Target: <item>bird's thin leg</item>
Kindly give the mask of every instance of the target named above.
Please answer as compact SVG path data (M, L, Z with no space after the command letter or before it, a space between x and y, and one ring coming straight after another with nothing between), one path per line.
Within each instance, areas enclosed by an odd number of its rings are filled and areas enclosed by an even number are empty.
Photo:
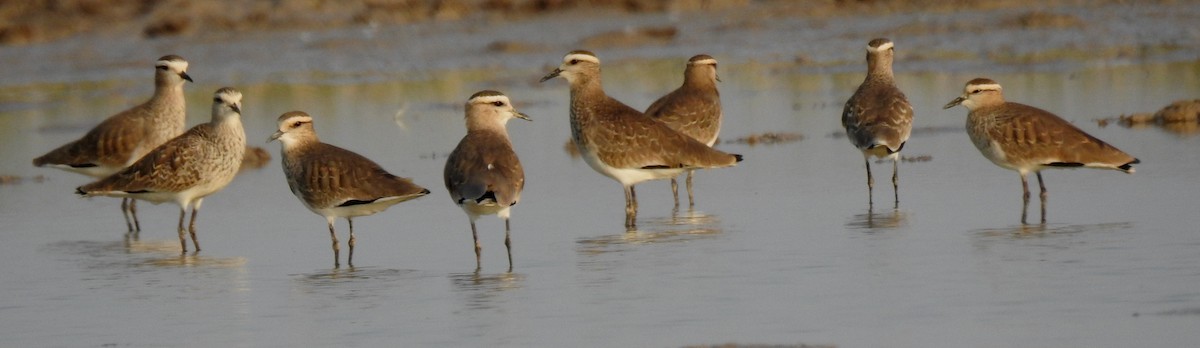
M128 243L131 242L139 241L140 240L139 233L135 232L127 232L125 236L125 240L128 247Z
M870 166L869 157L864 156L864 163L866 168L867 176L868 189L869 199L869 206L873 206L873 189L874 181Z
M187 207L181 206L180 210L180 214L178 224L178 231L179 239L181 244L182 252L186 253L187 249L186 244L186 237L187 231L185 230L183 225L186 213Z
M474 244L474 250L476 255L477 263L477 269L481 268L481 250L482 248L478 238L477 233L475 222L473 220L470 222Z
M898 164L899 158L897 156L893 158L893 174L892 179L894 190L894 207L898 208L899 199L898 196Z
M128 232L135 232L134 227L132 223L131 217L129 215L128 203L130 200L130 198L122 198L121 203L121 210L127 224Z
M129 206L130 215L132 218L134 226L134 232L140 232L140 223L137 216L137 203L136 205L137 200L129 198L130 203Z
M1041 224L1046 224L1046 203L1048 195L1046 188L1043 181L1041 173L1037 171L1037 176L1039 183L1040 189L1041 211Z
M626 205L626 228L629 229L636 227L636 219L637 209L636 194L633 186L632 185L625 187Z
M200 252L201 248L198 242L195 226L195 222L200 204L198 203L192 208L192 212L189 224L189 233L193 243L196 252Z
M670 179L672 192L674 198L675 206L679 206L678 187L678 183L676 178L672 178Z
M630 193L632 201L632 205L634 214L636 216L637 211L638 207L638 204L636 196L636 192L635 187L631 185L630 188Z
M1021 179L1023 191L1023 204L1021 220L1021 224L1026 224L1027 218L1027 208L1029 201L1030 197L1030 193L1028 189L1026 174L1021 172Z
M347 217L349 228L350 233L348 243L349 248L348 261L348 267L354 268L352 259L353 259L356 238L354 232L353 227L353 223L351 218Z
M628 186L624 187L624 195L626 205L625 206L627 216L632 210L632 201L631 197L630 188L631 187Z
M693 176L694 170L688 170L686 182L687 194L688 192L689 207L694 206L693 185Z
M510 220L506 218L505 221L505 240L504 242L508 253L509 267L509 272L511 272L513 268L513 262L511 249L510 228Z
M629 228L632 221L630 218L634 213L634 199L631 195L632 190L632 186L625 186L625 228Z
M340 267L339 247L339 243L336 234L334 226L334 220L329 218L328 225L332 243L332 248L335 260L335 268Z

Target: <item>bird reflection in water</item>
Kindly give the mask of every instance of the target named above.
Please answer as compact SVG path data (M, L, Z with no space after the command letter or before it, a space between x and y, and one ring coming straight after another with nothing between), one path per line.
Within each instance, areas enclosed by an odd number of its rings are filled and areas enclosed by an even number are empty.
M151 257L140 262L134 262L135 265L162 267L176 267L180 266L193 267L198 266L220 268L236 268L244 266L246 259L241 257L227 258L201 257L197 252L185 253L179 253L177 240L141 240L139 232L134 231L125 233L122 243L125 255L140 255L151 254Z
M1078 233L1092 231L1121 230L1131 229L1133 224L1129 222L1115 222L1113 223L1083 224L1023 224L1014 226L999 228L989 228L973 230L972 233L985 237L997 237L1010 236L1016 238L1042 237L1052 235L1057 235Z
M307 275L305 278L314 285L327 285L332 282L347 281L351 280L366 279L370 278L365 273L360 271L360 269L353 266L350 266L345 268L337 267L328 270Z
M467 273L451 274L449 277L456 292L462 293L467 296L467 308L472 309L487 309L494 308L503 299L499 296L507 291L521 288L526 276L519 273L507 272L492 274L483 273L477 268L473 273Z
M165 257L147 259L144 264L157 267L198 267L221 268L239 268L245 265L246 259L241 257L227 258L217 258L200 256L194 253L188 254L180 254L175 247L176 255ZM172 244L177 244L177 242L173 242Z
M156 253L161 253L165 254L169 253L178 254L178 242L173 240L141 240L139 232L133 231L124 234L123 244L126 254Z
M880 212L875 212L870 206L865 213L853 215L846 224L846 228L862 230L880 230L901 228L907 226L907 213L897 209L891 209Z
M625 250L630 245L685 242L715 237L721 234L720 221L716 215L702 213L689 208L681 212L677 206L670 217L664 217L644 219L640 227L627 228L624 233L579 239L579 252L587 254L598 254Z
M392 296L399 293L404 293L406 285L410 284L419 283L419 279L426 278L430 275L413 270L392 269L368 267L341 267L320 270L310 274L300 274L296 281L296 293L308 296L318 303L318 306L337 306L344 305L346 300L352 300L364 306L372 307L379 303L389 301Z
M367 267L351 267L341 267L328 269L305 275L304 274L303 280L311 285L318 286L331 285L356 281L368 281L384 283L395 281L411 277L420 277L412 270L386 269Z

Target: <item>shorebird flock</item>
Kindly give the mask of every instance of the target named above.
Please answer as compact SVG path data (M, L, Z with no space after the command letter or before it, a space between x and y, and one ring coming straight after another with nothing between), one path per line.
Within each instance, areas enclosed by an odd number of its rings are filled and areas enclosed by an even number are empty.
M76 188L78 196L122 197L121 210L130 232L141 231L135 201L171 202L180 206L178 233L183 253L189 236L196 252L200 250L194 222L203 200L227 186L236 175L245 153L246 135L241 123L242 93L228 86L214 92L211 121L184 131L185 116L184 83L191 80L186 59L169 54L155 61L155 90L150 100L106 119L82 137L33 160L35 167L49 166L90 176L99 180ZM569 85L570 140L591 169L620 183L625 193L625 227L635 229L638 206L634 185L651 180L670 179L676 207L680 204L676 178L685 173L688 204L694 207L693 175L696 170L736 166L744 157L713 148L723 123L716 58L701 53L686 62L683 85L655 101L643 113L607 95L601 83L600 59L593 52L578 50L565 54L559 67L540 79L544 82L561 76ZM973 144L987 160L1020 174L1024 194L1021 221L1025 225L1030 197L1026 176L1033 172L1039 180L1041 205L1041 223L1045 224L1047 192L1041 176L1042 169L1086 167L1132 172L1139 160L1090 135L1048 111L1004 100L1000 83L986 78L968 80L961 95L943 107L962 105L967 108L966 130ZM335 267L340 266L340 246L334 225L337 218L346 218L349 232L347 265L352 266L355 242L352 218L376 214L394 205L430 194L430 190L390 173L375 162L356 153L321 141L316 134L313 115L293 110L278 117L278 128L268 139L281 142L282 167L291 191L308 210L325 218L331 238ZM481 267L481 246L474 222L481 216L494 215L503 220L510 272L513 266L510 220L511 210L520 200L526 175L506 129L509 119L532 120L514 108L507 95L486 89L468 97L464 108L467 133L446 160L443 178L451 200L464 211L470 223L477 268ZM900 206L898 159L911 133L914 109L896 83L892 69L895 46L890 39L873 39L866 46L867 75L862 83L845 104L841 118L848 139L863 155L867 177L868 207L874 204L871 158L892 159L893 205ZM184 224L189 207L192 212L186 230Z

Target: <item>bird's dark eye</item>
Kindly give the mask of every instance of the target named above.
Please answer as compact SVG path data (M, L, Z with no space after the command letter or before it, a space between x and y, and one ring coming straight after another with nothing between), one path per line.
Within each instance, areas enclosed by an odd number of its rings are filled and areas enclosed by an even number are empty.
M301 121L297 121L293 123L292 126L294 128L301 126L302 122Z
M569 63L569 65L574 65L578 63L578 60L576 59L572 59Z
M504 102L500 101L496 101L492 103L493 105L498 107L503 106L504 106Z
M979 89L976 89L971 91L971 94L977 94L983 91Z
M222 103L223 101L218 97L217 97L212 100L216 103Z
M168 69L167 66L157 66L156 68L159 70L166 70Z

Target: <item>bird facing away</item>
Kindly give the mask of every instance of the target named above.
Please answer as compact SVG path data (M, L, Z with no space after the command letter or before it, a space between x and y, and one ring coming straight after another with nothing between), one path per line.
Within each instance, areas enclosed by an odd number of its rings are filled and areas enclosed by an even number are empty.
M1047 111L1023 104L1005 101L999 83L986 78L976 78L966 83L962 95L944 106L945 110L960 104L969 110L966 125L967 134L982 155L1000 167L1017 171L1021 177L1023 193L1022 223L1026 223L1026 212L1030 197L1027 181L1027 173L1036 173L1039 182L1041 203L1041 223L1045 223L1047 193L1040 171L1047 168L1065 168L1086 167L1117 170L1132 174L1135 170L1132 165L1140 163L1138 159L1088 134L1061 118Z
M476 232L475 222L481 215L495 215L505 221L505 243L509 260L509 271L512 271L512 261L509 218L511 207L518 203L525 182L523 169L507 134L506 123L513 118L531 120L528 116L517 111L512 105L508 97L497 91L485 90L473 94L465 105L465 116L467 133L448 157L444 170L444 182L451 198L469 217L474 243L478 270L480 266L481 245Z
M412 183L409 179L392 175L374 162L354 152L319 141L313 125L313 118L303 111L292 111L282 114L278 119L278 130L271 135L268 142L278 139L281 143L282 167L291 191L309 210L326 218L331 239L336 268L340 266L339 244L334 227L335 220L340 217L346 218L350 232L348 242L349 250L348 265L353 268L353 256L356 239L354 234L352 218L371 215L385 210L393 205L426 195L431 192Z
M722 120L722 112L719 93L716 85L720 80L717 73L717 60L708 55L701 54L692 57L688 60L684 73L684 82L679 88L658 99L647 108L645 114L650 117L666 124L673 129L711 147L717 140ZM686 182L689 206L694 206L693 185L694 169L688 169ZM671 185L676 207L679 203L677 180L672 176Z
M570 110L571 137L581 156L594 170L617 181L624 187L626 202L626 227L632 229L636 224L637 201L633 185L648 180L672 178L689 169L729 167L741 161L742 157L716 150L659 122L607 95L601 86L600 61L592 52L577 50L566 54L560 67L543 77L542 82L561 75L570 85Z
M48 166L90 176L97 179L104 178L124 169L147 153L183 132L185 128L186 109L183 85L185 81L193 81L186 71L189 63L181 57L174 55L160 57L155 63L155 92L148 101L109 117L79 139L61 146L33 160L33 165L37 167ZM130 232L140 231L140 224L136 215L136 202L131 198L122 198L121 210Z
M196 251L202 250L197 240L195 226L196 217L204 198L222 189L231 182L239 170L246 148L245 134L240 117L242 95L235 88L225 87L215 91L212 108L212 117L210 122L197 125L179 136L157 147L128 167L106 178L77 188L77 193L86 197L104 196L140 199L156 204L171 202L181 207L178 230L182 251L187 252L185 233L190 235ZM188 230L183 229L184 217L189 206L192 210Z
M842 124L851 143L862 152L867 173L869 205L873 205L873 190L874 180L871 172L870 161L872 157L892 159L893 171L894 204L898 207L898 164L900 153L910 136L914 110L904 95L895 84L892 66L894 55L894 43L887 39L879 38L870 41L866 49L866 57L868 65L867 74L863 82L845 104L842 116Z

